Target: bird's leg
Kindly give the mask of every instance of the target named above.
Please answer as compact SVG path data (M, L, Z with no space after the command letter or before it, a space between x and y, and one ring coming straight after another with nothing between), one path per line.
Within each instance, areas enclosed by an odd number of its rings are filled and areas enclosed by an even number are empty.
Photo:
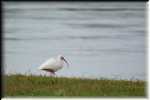
M55 78L56 75L55 72L52 72L52 74Z
M53 72L53 75L56 76L55 72Z
M51 76L55 76L55 72L53 70L49 69L45 69L49 74Z
M50 77L53 76L53 73L51 72L49 72Z
M49 71L50 75L51 76L55 76L55 72L51 71Z

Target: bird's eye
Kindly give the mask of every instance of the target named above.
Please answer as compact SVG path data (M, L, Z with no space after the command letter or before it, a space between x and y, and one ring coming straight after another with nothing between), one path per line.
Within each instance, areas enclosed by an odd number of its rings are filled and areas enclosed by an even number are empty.
M61 56L62 61L63 59L65 58Z

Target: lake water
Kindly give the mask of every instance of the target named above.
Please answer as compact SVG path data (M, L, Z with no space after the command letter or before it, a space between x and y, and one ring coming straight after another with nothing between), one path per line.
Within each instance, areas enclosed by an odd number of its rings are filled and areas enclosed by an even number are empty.
M75 77L103 78L128 79L135 79L146 80L147 72L147 55L146 51L147 47L146 18L146 3L138 3L124 2L120 3L104 2L77 2L73 3L69 2L3 2L3 33L4 31L3 37L4 49L3 55L4 59L4 63L3 67L6 74L19 73L25 74L44 75L48 73L37 69L44 61L51 57L54 57L60 54L64 55L66 59L70 62L70 68L65 67L61 70L56 73L58 76Z

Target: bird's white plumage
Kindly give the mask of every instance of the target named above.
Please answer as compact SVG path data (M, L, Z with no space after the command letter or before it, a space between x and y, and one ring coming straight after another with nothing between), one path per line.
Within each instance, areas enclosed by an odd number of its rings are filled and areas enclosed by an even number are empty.
M56 71L62 68L63 66L63 61L57 58L51 58L49 59L45 62L38 68L41 70L46 69L50 69L54 71Z

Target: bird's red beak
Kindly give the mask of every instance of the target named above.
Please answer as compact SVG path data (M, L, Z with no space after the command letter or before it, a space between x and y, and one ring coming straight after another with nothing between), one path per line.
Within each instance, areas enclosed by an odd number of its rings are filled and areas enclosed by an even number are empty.
M68 65L66 66L69 67L69 64L65 58L63 57L64 62Z

